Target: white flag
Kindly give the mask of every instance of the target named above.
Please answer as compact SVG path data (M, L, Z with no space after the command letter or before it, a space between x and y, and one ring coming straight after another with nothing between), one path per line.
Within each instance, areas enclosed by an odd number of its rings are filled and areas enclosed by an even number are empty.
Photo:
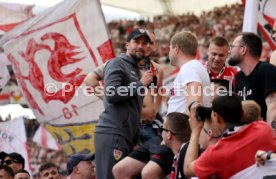
M19 84L23 92L25 98L35 114L39 121L45 123L45 126L63 148L68 155L77 152L89 152L93 151L93 131L99 115L103 109L103 103L96 97L88 93L83 81L87 74L92 71L95 67L110 59L114 56L110 40L104 19L100 4L97 0L66 0L18 26L4 36L3 41L10 40L4 47L6 55L11 62Z
M20 23L24 21L33 16L32 9L35 6L33 5L27 5L11 3L0 3L0 34L2 34L10 30Z
M272 37L272 29L274 21L275 18L276 20L276 1L274 0L242 0L245 5L245 9L243 27L243 32L252 32L256 33L258 27L258 29L269 44L272 50L276 49L275 43L276 44Z
M17 118L7 122L0 122L0 135L1 133L0 142L0 151L5 151L3 152L10 153L15 152L21 154L22 156L25 160L25 168L30 171L29 164L29 159L27 149L27 141L25 127L24 122L22 116L21 118Z

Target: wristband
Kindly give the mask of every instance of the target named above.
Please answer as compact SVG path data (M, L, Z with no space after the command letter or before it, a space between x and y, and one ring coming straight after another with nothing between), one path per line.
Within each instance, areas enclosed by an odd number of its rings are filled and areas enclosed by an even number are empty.
M273 152L272 151L268 151L267 153L266 160L270 160L271 158L271 156Z

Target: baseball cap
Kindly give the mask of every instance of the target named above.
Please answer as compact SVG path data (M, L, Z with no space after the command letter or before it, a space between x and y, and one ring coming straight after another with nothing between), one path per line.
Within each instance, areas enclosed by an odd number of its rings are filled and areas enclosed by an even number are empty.
M67 164L67 169L68 175L72 173L74 167L78 165L81 161L89 161L89 160L93 161L95 158L95 154L85 154L77 153L79 154L75 154L70 157L69 158Z
M22 165L24 169L25 163L25 159L22 157L23 156L15 152L11 153L8 153L10 154L4 152L0 152L0 158L3 162L5 158L8 157L14 160L18 161L18 163L22 164Z
M145 29L137 28L138 29L134 29L129 35L127 39L128 43L131 39L136 39L142 36L145 36L147 38L148 42L151 42L151 40L148 34Z

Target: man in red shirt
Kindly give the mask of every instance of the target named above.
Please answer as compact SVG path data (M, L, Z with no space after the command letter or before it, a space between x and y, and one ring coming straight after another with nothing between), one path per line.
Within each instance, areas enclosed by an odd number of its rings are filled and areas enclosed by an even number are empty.
M190 121L189 119L192 132L189 145L187 151L183 169L185 176L189 177L192 176L196 176L200 178L207 178L214 175L223 179L227 179L239 172L249 167L255 163L255 159L254 157L257 150L269 151L268 150L276 151L276 141L271 127L263 121L258 121L245 125L241 124L243 113L241 101L237 94L228 92L230 93L224 95L215 97L212 106L211 123L213 127L223 132L222 138L215 145L209 146L198 158L198 149L199 135L202 128L202 121L198 120L198 115L196 118L196 109L199 105L198 103L194 103L191 109Z
M223 37L218 36L211 40L208 50L208 58L207 69L211 80L216 79L224 79L230 81L234 86L235 81L235 77L237 73L237 70L232 67L226 65L225 63L228 56L229 46L228 41Z

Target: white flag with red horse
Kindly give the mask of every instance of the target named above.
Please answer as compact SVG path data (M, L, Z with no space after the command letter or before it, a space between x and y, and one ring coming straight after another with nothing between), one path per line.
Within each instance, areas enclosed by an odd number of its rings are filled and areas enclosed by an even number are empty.
M95 0L66 0L20 25L5 35L3 39L5 53L11 62L19 84L28 103L38 119L47 129L69 155L78 152L93 152L93 132L99 115L103 109L102 102L92 94L88 93L83 81L87 74L99 65L110 59L114 56L112 47L99 1Z

